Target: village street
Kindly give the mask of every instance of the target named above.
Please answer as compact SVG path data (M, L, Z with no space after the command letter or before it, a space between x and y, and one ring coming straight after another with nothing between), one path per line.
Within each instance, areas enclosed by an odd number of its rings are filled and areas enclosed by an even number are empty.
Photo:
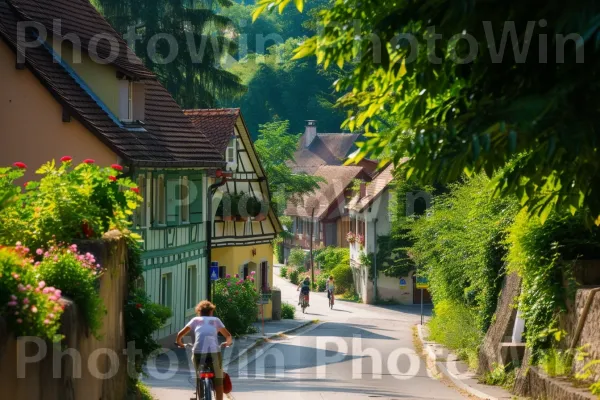
M413 327L419 320L419 306L378 307L341 301L337 302L333 310L329 310L326 296L322 293L311 293L311 305L303 315L299 308L296 313L296 318L318 321L293 334L270 342L248 357L243 357L225 368L232 378L234 389L230 396L237 400L254 399L311 399L318 398L325 399L360 398L375 397L385 399L459 399L464 398L456 390L431 377L422 359L417 356L413 344ZM168 400L192 397L193 392L188 373L182 373L166 381L146 380L158 400ZM274 278L276 286L282 290L282 301L297 305L298 293L295 286L280 278L276 268Z

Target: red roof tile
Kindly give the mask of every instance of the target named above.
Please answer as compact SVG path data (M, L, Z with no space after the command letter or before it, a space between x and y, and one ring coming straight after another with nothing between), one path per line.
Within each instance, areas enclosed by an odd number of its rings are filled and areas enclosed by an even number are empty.
M209 139L217 151L221 154L225 154L227 146L234 132L234 128L241 111L237 108L226 108L224 109L204 109L184 110L184 112L192 121L195 127Z

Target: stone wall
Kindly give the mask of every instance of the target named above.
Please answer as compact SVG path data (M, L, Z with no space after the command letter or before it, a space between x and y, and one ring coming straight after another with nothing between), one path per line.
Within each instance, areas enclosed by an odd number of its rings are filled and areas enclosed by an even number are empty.
M40 361L26 364L23 376L18 376L18 367L24 356L30 357L37 353L39 347L34 343L25 343L23 338L17 340L5 329L4 322L0 317L0 386L3 398L14 400L122 400L127 398L127 359L123 352L126 348L123 318L123 306L127 293L127 269L126 264L127 254L125 242L115 234L101 241L79 243L80 250L93 252L106 271L100 279L100 293L107 311L99 340L92 336L84 324L75 304L65 299L65 311L62 317L61 333L66 337L58 346L46 342L47 353ZM74 355L66 355L67 350Z
M585 351L589 353L589 358L583 361L579 361L575 360L574 365L574 372L580 372L587 361L600 359L600 292L596 292L594 296L583 326L579 339L575 344L575 348L586 346ZM585 305L591 294L591 288L585 288L577 291L575 303L575 315L573 327L568 338L572 338L578 321L582 316ZM595 375L593 375L594 381L600 380L600 366L594 366Z
M502 343L506 341L506 337L511 336L516 316L515 299L520 295L521 279L516 272L505 277L497 307L494 320L487 332L479 352L479 373L483 374L492 370L494 363L501 363L501 359L500 348Z

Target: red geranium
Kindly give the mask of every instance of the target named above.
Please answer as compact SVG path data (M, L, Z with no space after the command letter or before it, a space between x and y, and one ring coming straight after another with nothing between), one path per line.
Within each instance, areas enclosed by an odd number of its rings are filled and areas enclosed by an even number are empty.
M114 176L109 176L108 178L110 181L114 182L118 179Z
M135 187L130 189L132 190L132 191L138 194L140 193L139 188Z
M83 160L83 163L90 164L96 163L95 162L95 160L91 159L87 159Z
M141 309L143 307L142 304L138 303L137 302L136 307L137 309Z
M16 162L12 165L15 167L22 169L26 169L27 167L27 165L25 163L21 162Z
M118 171L122 171L123 169L124 168L120 165L116 164L112 164L111 167L113 169Z
M72 157L68 156L64 156L59 160L64 163L67 162L72 161Z

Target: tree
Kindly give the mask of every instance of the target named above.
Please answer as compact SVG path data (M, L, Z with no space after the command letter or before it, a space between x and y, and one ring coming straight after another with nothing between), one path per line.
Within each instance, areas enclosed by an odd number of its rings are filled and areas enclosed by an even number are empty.
M294 159L294 154L298 147L299 143L300 135L294 135L289 133L289 121L274 121L260 126L259 133L259 137L254 144L259 157L268 179L271 192L274 196L274 200L279 206L277 211L281 214L289 198L293 196L297 196L309 193L315 190L323 179L303 173L294 173L288 163Z
M502 171L493 182L496 195L518 195L521 206L544 221L553 209L587 212L587 220L600 224L600 158L598 154L598 110L600 88L596 74L600 60L600 4L586 0L567 2L549 1L542 7L534 7L528 2L491 0L422 2L370 0L333 1L319 16L326 23L319 34L302 43L297 50L296 58L314 55L323 66L352 64L353 68L336 82L336 89L344 94L337 103L351 109L344 125L351 129L363 129L371 134L355 160L366 156L379 157L384 150L392 149L394 160L409 154L408 172L422 183L455 181L464 171L471 175L483 170L489 178L497 171ZM253 16L257 17L269 7L283 10L289 0L260 0ZM380 117L393 114L398 118L392 127L382 125ZM303 10L303 0L294 1L299 10Z
M236 47L234 42L225 37L225 33L231 26L231 20L215 13L216 6L226 7L232 4L227 0L207 1L203 0L179 1L157 0L92 0L92 2L112 25L127 38L127 33L130 27L135 27L135 33L141 35L141 40L135 42L134 50L144 63L152 70L178 103L184 108L202 108L215 107L218 100L227 100L239 95L245 90L237 76L221 68L220 64L227 56L235 53ZM175 40L171 43L167 36Z

